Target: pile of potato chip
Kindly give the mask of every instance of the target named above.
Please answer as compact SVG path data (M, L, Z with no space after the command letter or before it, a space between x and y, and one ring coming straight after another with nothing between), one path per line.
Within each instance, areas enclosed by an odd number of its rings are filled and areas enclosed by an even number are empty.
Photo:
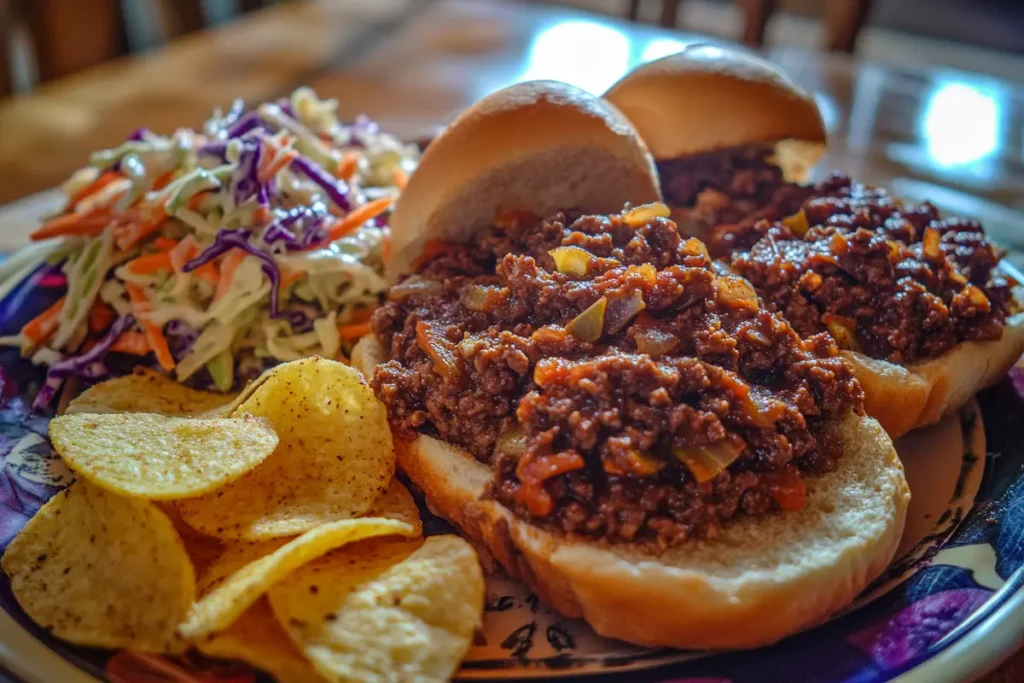
M234 398L191 390L153 372L113 379L85 391L49 426L53 445L78 478L46 504L8 547L2 561L17 600L32 619L59 638L79 645L175 654L193 647L211 656L245 661L283 681L445 681L454 673L481 622L484 586L478 559L469 544L454 535L423 538L419 514L411 495L394 476L394 448L384 409L354 369L333 361L310 357L271 369Z

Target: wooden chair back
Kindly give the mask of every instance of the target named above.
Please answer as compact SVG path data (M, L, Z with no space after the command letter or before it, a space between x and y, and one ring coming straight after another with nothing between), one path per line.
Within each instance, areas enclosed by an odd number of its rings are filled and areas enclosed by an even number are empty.
M202 0L0 0L0 97L10 94L16 87L14 56L19 44L18 36L27 36L30 47L30 57L35 65L35 81L42 82L64 76L128 53L131 48L131 28L126 21L126 8L149 10L131 13L134 20L147 16L158 23L154 32L166 40L207 27ZM271 0L237 0L236 5L241 14L269 4Z

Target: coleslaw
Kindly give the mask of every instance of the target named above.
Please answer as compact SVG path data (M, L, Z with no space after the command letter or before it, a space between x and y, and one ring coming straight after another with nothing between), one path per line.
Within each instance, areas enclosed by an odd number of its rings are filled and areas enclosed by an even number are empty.
M23 356L49 369L33 407L46 408L71 376L93 381L111 374L105 360L111 352L128 356L134 364L156 367L181 382L227 391L274 363L312 355L343 359L351 344L369 330L369 317L387 286L380 267L390 243L388 220L391 206L417 162L419 150L384 132L365 116L346 126L338 121L336 101L319 99L311 89L300 88L287 98L246 110L239 99L226 112L217 109L201 130L181 129L166 137L145 129L136 130L118 147L97 152L63 186L67 204L33 233L32 240L58 240L48 260L61 268L67 280L66 291L58 301L0 344L18 346Z

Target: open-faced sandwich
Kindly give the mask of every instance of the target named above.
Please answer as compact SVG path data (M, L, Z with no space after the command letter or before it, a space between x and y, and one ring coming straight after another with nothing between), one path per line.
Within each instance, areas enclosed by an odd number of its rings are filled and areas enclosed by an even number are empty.
M718 271L700 240L686 238L668 217L648 150L627 120L612 106L562 83L520 84L487 97L456 120L428 149L392 215L395 271L407 271L372 318L373 332L355 347L353 358L388 409L399 465L426 495L426 503L560 612L587 620L600 634L642 644L694 648L736 648L767 644L820 621L845 606L889 563L901 534L910 493L888 434L864 412L861 386L827 333L801 337L781 315L769 311L744 279Z
M1012 279L998 267L1001 255L976 221L944 216L932 205L906 202L837 173L815 185L800 184L824 148L827 133L813 99L770 63L743 52L701 44L639 68L610 89L605 96L631 120L655 156L665 196L682 231L705 239L712 254L753 285L767 309L779 313L805 339L822 332L832 333L864 389L866 410L894 436L931 424L959 408L974 393L1003 376L1024 349L1024 316L1014 295Z

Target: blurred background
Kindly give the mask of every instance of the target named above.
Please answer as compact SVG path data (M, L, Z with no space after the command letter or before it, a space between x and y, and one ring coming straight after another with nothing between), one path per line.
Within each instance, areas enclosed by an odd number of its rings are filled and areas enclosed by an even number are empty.
M239 97L252 104L281 97L303 83L339 101L339 113L346 121L365 113L404 140L424 141L472 102L501 87L530 78L557 78L599 94L637 64L670 54L693 42L736 41L767 54L816 97L830 130L831 145L821 169L839 168L867 182L887 185L908 199L932 201L948 211L981 218L991 234L1008 246L1024 248L1024 2L1017 0L0 0L0 206L0 252L16 247L46 201L54 201L45 191L58 185L95 150L116 145L140 125L165 133L181 126L199 126L213 109Z
M519 0L525 2L565 6L744 42L750 45L786 45L852 52L869 59L889 62L938 64L1018 80L1024 79L1024 3L1019 0L552 0ZM28 90L43 82L122 55L147 51L190 33L236 20L247 13L282 0L0 0L0 95ZM352 4L365 4L370 0L346 0Z

